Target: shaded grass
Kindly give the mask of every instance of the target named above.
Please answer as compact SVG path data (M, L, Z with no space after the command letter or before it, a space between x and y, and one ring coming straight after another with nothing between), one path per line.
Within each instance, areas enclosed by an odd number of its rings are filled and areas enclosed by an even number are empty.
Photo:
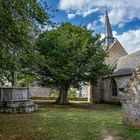
M137 130L129 127L122 124L121 110L120 106L115 105L103 104L89 104L85 103L81 104L73 104L65 106L59 105L55 105L51 103L42 103L39 105L39 109L37 112L30 114L0 114L0 140L101 140L100 132L103 127L107 128L109 131L111 133L119 135L125 140L129 139L135 140L139 140L140 138L140 130Z
M54 100L54 101L59 97L39 97L35 96L30 98L33 100ZM71 101L88 101L88 98L86 97L80 98L82 97L68 97L68 100Z

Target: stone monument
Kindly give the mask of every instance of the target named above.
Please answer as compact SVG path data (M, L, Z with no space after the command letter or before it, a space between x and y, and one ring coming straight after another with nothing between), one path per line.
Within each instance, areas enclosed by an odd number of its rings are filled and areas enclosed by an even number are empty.
M123 115L123 121L124 123L137 128L140 128L140 66L137 68L136 68L129 82L127 87L123 89L120 89L120 96L122 105Z
M37 105L35 105L33 101L30 100L30 95L29 88L22 88L12 87L10 88L0 88L0 113L26 113L33 112L37 110Z

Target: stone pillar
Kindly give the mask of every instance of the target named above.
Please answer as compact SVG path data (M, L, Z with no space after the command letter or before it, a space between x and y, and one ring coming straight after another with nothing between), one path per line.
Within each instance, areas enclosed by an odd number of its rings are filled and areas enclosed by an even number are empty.
M88 92L88 102L93 103L93 93L94 95L93 90L93 84L92 81L89 85Z
M120 97L122 105L123 118L123 122L128 125L138 128L140 128L140 66L137 68L136 68L126 88L122 89L120 89Z

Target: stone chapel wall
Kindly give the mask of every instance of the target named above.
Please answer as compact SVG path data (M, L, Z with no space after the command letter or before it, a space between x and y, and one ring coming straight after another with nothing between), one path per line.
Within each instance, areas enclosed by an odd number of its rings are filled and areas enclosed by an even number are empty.
M103 79L103 88L104 90L102 95L103 97L104 102L112 103L116 103L116 104L120 103L120 101L119 96L112 96L112 92L111 89L112 91L111 84L112 79L114 79L117 85L118 91L119 94L119 88L123 88L126 87L131 76L132 75L123 75L125 76L112 77L108 77Z

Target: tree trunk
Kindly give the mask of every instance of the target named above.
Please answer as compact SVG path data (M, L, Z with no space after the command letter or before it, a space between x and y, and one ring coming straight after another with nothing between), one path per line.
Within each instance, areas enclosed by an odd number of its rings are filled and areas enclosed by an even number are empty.
M12 76L12 87L16 87L17 85L17 72L13 71L15 72L11 72Z
M67 94L68 96L68 91L70 86L69 82L65 82L67 81L63 82L62 83L60 89L59 95L58 98L57 98L55 103L58 104L64 105L69 104Z

